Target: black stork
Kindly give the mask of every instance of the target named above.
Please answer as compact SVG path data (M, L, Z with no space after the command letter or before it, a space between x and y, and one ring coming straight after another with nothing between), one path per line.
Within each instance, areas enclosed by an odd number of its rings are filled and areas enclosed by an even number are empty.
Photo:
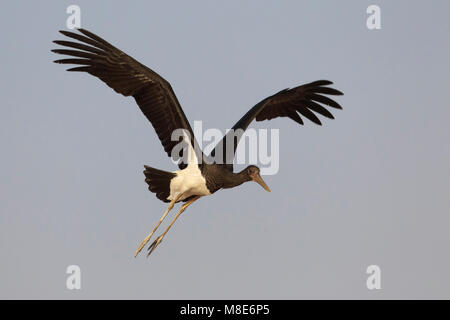
M233 159L240 137L254 119L258 121L269 120L279 117L288 117L303 126L302 116L320 126L321 122L315 113L334 120L333 116L323 105L334 108L343 109L338 103L324 95L343 95L340 91L329 87L332 81L320 80L281 91L264 99L248 111L232 128L215 147L210 156L206 156L199 148L190 125L170 84L158 74L96 35L84 29L77 29L80 33L60 31L63 35L79 41L53 41L57 44L67 48L51 50L55 53L72 57L53 61L62 64L72 64L79 65L66 71L86 72L100 79L117 92L125 96L133 96L140 109L151 123L168 155L178 161L179 171L170 172L144 166L145 182L149 185L148 189L159 199L170 204L152 231L140 244L135 254L136 257L153 235L175 203L182 201L185 202L167 228L148 248L147 258L160 243L170 228L185 209L200 197L212 194L220 189L236 187L247 181L254 181L270 192L269 188L260 176L260 169L252 164L237 174L233 172ZM184 141L188 146L176 154L172 152L176 145ZM176 129L185 131L181 139L172 139L172 134ZM225 142L232 138L232 143ZM241 132L237 136L234 132Z

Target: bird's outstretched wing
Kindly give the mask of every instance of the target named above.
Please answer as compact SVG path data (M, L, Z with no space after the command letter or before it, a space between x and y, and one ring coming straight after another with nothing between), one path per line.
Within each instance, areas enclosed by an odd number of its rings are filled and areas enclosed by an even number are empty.
M66 41L53 41L67 48L63 49L55 49L51 51L58 54L72 56L69 58L53 61L62 64L74 64L79 66L68 69L67 71L73 71L86 72L100 79L117 92L125 96L133 96L143 113L152 124L167 154L176 161L185 159L182 149L178 154L172 154L172 150L183 138L175 141L171 140L172 132L177 129L184 129L189 133L192 147L197 145L192 129L184 113L170 84L155 72L96 35L84 29L77 29L81 34L65 31L59 31L64 35L80 42ZM200 149L195 147L197 159L202 159L204 156ZM180 161L178 166L182 169L188 164Z
M328 118L334 119L333 115L322 105L325 105L334 108L343 109L338 103L324 95L343 95L343 93L327 86L333 83L327 80L319 80L290 89L283 90L263 100L257 104L244 115L233 127L216 146L211 153L217 163L219 159L229 170L233 170L233 162L237 146L242 135L249 125L255 119L258 121L269 120L279 117L288 117L303 126L303 117L321 126L321 122L315 113L319 114Z

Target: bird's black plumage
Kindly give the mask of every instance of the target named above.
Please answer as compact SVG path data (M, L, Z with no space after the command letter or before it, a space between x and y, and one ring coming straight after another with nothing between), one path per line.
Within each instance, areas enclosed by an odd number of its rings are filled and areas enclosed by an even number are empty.
M72 71L86 72L99 78L117 92L125 96L133 96L143 113L152 124L167 154L177 160L182 159L186 160L182 150L180 154L173 154L172 150L181 140L171 140L172 132L176 129L184 129L189 133L192 145L200 162L199 167L203 167L207 158L199 148L192 129L186 117L170 84L155 72L126 54L98 36L84 29L78 29L81 34L65 31L60 31L63 35L81 42L65 41L54 41L55 43L73 49L53 49L54 53L76 57L57 60L54 62L64 64L80 65L67 70ZM334 120L333 116L323 105L338 109L343 109L338 103L324 95L343 95L339 90L328 87L333 82L326 80L319 80L290 89L286 89L266 98L257 104L244 115L223 138L212 151L211 155L217 164L224 166L229 171L233 171L233 161L238 143L242 134L253 120L259 121L268 120L279 117L288 117L303 126L303 117L319 125L321 122L316 113ZM226 139L233 139L232 149L227 149ZM187 163L179 161L180 169L186 168Z
M172 154L172 148L182 140L172 141L171 136L174 129L183 129L189 132L192 145L196 145L194 134L188 121L170 84L159 75L98 36L84 29L78 29L82 34L66 31L60 31L63 35L81 42L65 41L54 41L54 43L73 49L53 49L54 53L76 57L53 61L62 64L74 64L79 66L68 69L68 71L86 72L100 79L117 92L125 96L133 96L143 113L152 124L165 150L169 156L173 156L174 160L184 159L183 154ZM197 159L203 159L204 154L196 147ZM185 163L180 162L179 166L181 170L186 167Z
M261 101L248 111L233 127L224 137L211 152L212 157L217 155L219 151L222 156L222 164L229 170L233 171L233 161L238 143L243 133L254 119L257 121L269 120L279 117L288 117L293 120L302 125L304 124L301 116L305 117L316 124L321 125L321 122L315 113L319 114L328 118L334 119L333 115L321 104L338 109L343 109L337 102L323 95L323 94L334 95L342 95L343 93L327 86L333 83L327 80L319 80L290 89L283 90ZM227 139L233 139L231 145L226 143ZM232 147L232 150L227 149L228 144Z
M164 202L171 202L167 199L170 195L170 183L172 179L176 176L174 173L158 169L145 165L144 168L145 168L144 172L143 172L146 178L145 181L148 185L149 191L155 193L157 198Z

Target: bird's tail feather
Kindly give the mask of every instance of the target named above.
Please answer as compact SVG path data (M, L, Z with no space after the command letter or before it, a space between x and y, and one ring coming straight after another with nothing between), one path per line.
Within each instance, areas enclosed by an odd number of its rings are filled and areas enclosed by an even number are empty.
M157 198L165 202L171 202L167 199L170 195L170 185L171 179L176 176L174 173L157 169L144 165L145 169L144 172L145 178L146 176L145 182L149 185L148 189L153 193L155 193Z

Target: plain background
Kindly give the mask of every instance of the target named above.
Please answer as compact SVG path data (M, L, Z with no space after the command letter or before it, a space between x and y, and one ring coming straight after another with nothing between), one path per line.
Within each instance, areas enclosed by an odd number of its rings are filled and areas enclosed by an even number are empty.
M450 136L449 121L450 47L448 38L450 3L446 1L319 1L94 1L3 2L1 14L2 43L0 141L0 298L89 298L205 298L297 299L302 298L450 298L449 224ZM253 124L257 128L280 128L280 171L264 178L273 191L269 194L252 182L233 190L225 190L195 203L184 213L150 259L132 257L137 246L156 223L166 206L147 190L142 172L144 163L166 170L176 169L164 152L154 131L131 98L122 98L93 76L65 72L65 66L53 64L52 40L64 38L56 31L65 29L66 9L70 4L80 5L82 27L93 31L165 77L172 85L190 121L202 120L204 128L230 128L254 103L279 90L319 79L330 79L346 95L338 98L345 110L334 110L335 120L325 120L322 127L309 123L302 127L287 118ZM82 290L66 289L66 267L73 264L81 266ZM366 268L373 263L381 267L381 290L366 289ZM367 30L367 7L373 3L381 7L382 30Z

